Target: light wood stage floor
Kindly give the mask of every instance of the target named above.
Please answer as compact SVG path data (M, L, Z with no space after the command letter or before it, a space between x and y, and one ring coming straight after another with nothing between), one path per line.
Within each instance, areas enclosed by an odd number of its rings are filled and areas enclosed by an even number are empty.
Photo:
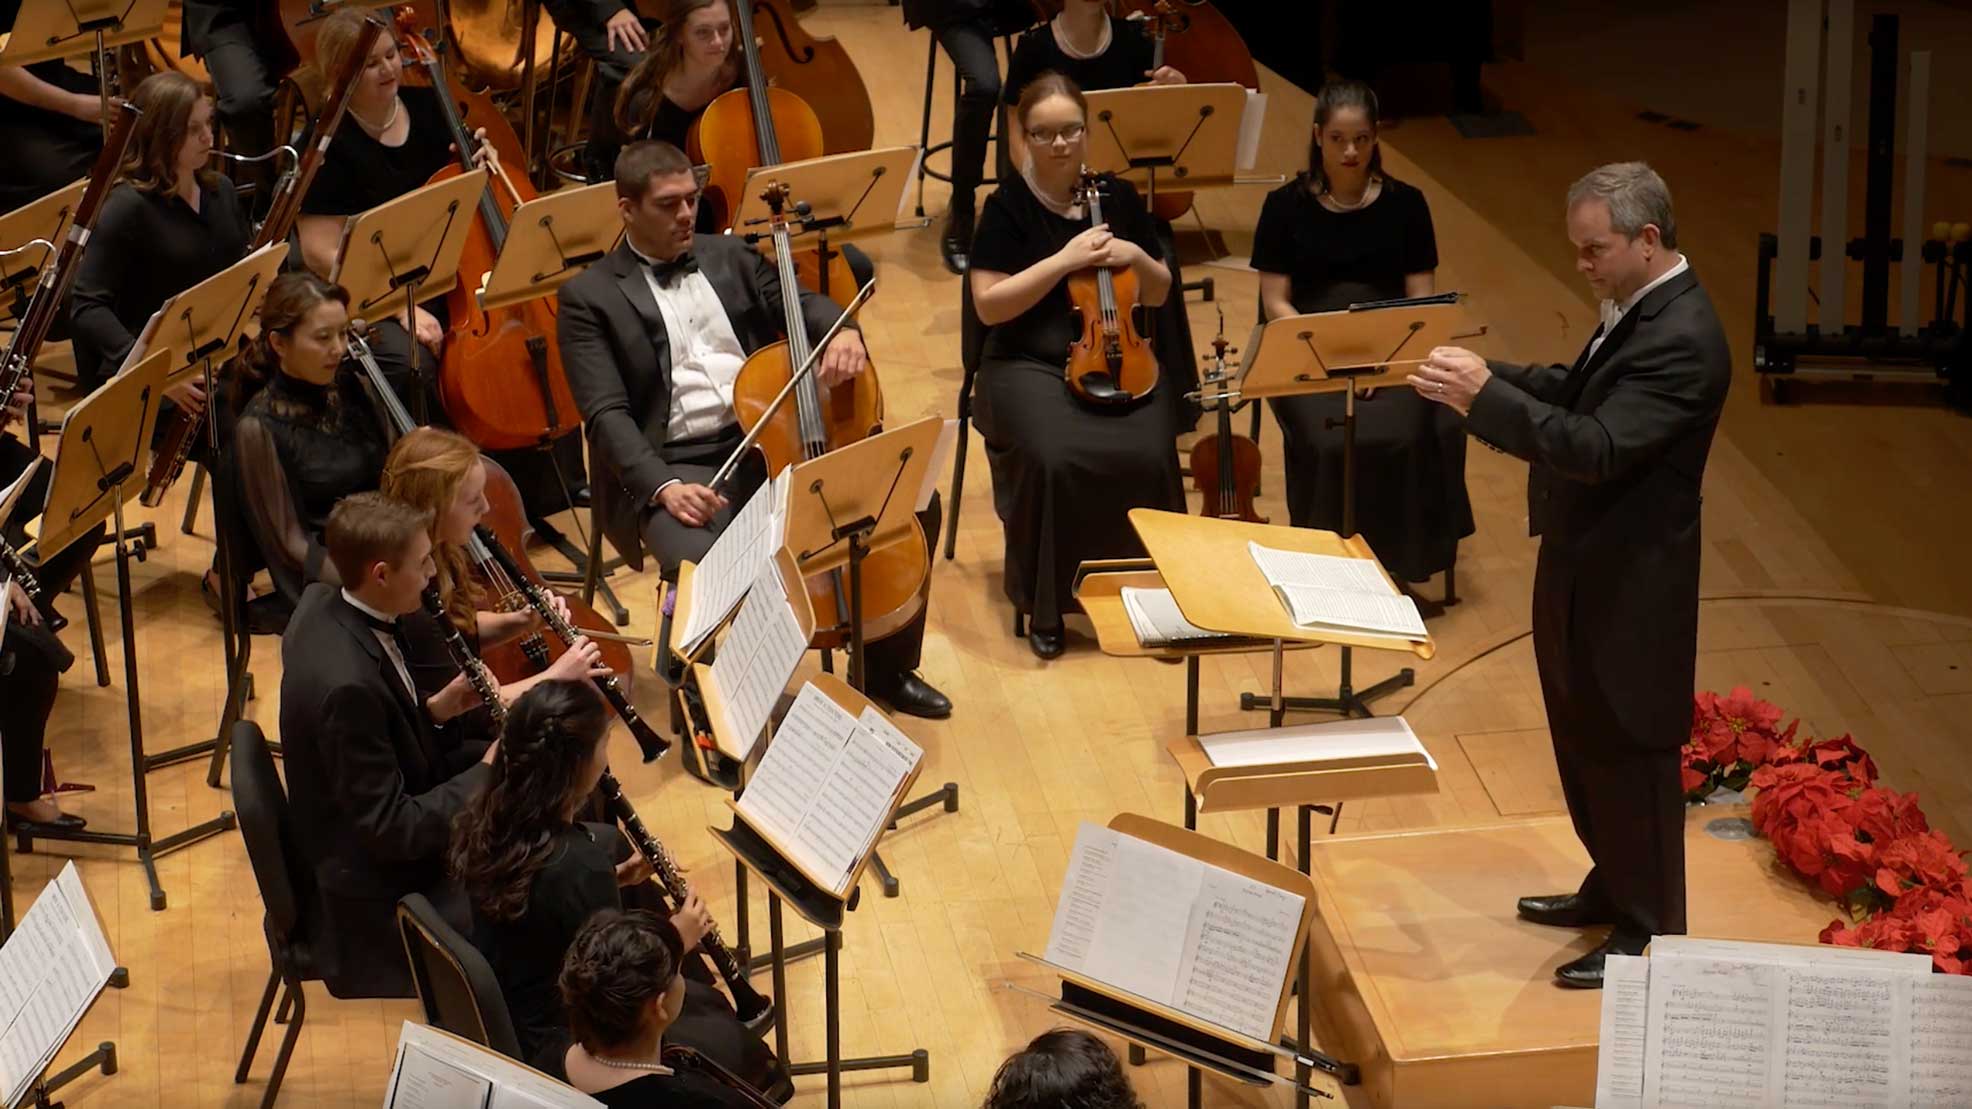
M1537 127L1534 138L1465 143L1444 120L1414 119L1385 133L1388 166L1430 197L1441 245L1440 288L1469 290L1491 325L1492 352L1566 360L1593 327L1587 295L1570 274L1559 201L1567 181L1595 162L1642 155L1662 164L1679 198L1687 249L1719 304L1734 345L1739 380L1707 479L1700 686L1749 685L1828 734L1850 729L1879 757L1890 785L1919 791L1935 825L1972 844L1972 619L1972 589L1961 570L1967 519L1937 510L1938 497L1967 487L1972 454L1954 417L1923 411L1774 412L1753 403L1749 348L1753 237L1773 220L1772 144L1710 132L1685 135L1635 121L1636 102L1567 86L1511 64L1488 68L1488 82ZM938 564L924 672L958 704L949 723L903 723L928 752L923 782L961 784L961 813L914 818L885 842L904 893L888 901L872 886L846 932L843 1045L850 1054L929 1048L933 1081L917 1086L884 1073L849 1077L849 1106L976 1106L998 1061L1054 1021L1006 984L1043 985L1013 952L1042 946L1076 824L1128 811L1181 820L1181 779L1162 748L1184 726L1182 669L1103 658L1073 621L1069 655L1043 665L1012 635L983 450L973 450L955 562ZM85 1079L65 1093L75 1105L250 1106L262 1095L272 1044L244 1087L230 1080L268 966L252 877L236 834L168 856L159 866L171 907L154 914L129 852L75 848L131 987L104 994L72 1043L118 1042L120 1073ZM1458 562L1462 602L1434 624L1438 657L1418 667L1418 685L1377 707L1406 714L1443 767L1438 795L1347 805L1341 835L1494 825L1559 810L1526 628L1535 543L1525 536L1522 463L1476 448L1467 467L1478 527ZM156 749L208 735L219 714L223 678L217 626L198 598L197 576L212 555L208 532L178 534L184 486L154 517L166 543L134 572L148 739ZM958 284L938 265L935 226L877 243L884 284L864 320L897 420L953 412L957 385ZM376 1105L407 1002L341 1002L311 987L308 1022L282 1092L289 1105ZM67 678L49 739L63 776L100 787L67 803L102 830L130 826L123 689L94 687L85 658ZM669 765L638 766L631 743L617 739L618 770L642 815L691 872L723 921L733 918L731 863L704 829L727 819L720 797ZM887 6L843 3L809 17L811 29L838 35L857 58L879 111L879 142L915 142L925 46ZM1253 726L1236 697L1265 687L1269 661L1256 655L1207 659L1202 682L1204 728ZM231 803L188 765L153 773L149 784L157 835L206 818ZM1311 98L1273 77L1262 168L1291 173L1304 153ZM1200 215L1244 255L1264 190L1248 187L1202 198ZM790 973L796 1054L811 1059L821 1049L820 968L806 963ZM1257 282L1238 265L1209 266L1236 340L1251 326ZM1336 685L1334 651L1290 654L1289 691L1319 693ZM1183 1070L1157 1060L1133 1074L1150 1106L1183 1104ZM277 643L257 643L255 719L273 727L279 680ZM17 857L16 888L23 908L57 870L60 854ZM617 575L637 632L655 629L651 578ZM1204 817L1205 832L1259 850L1261 816ZM1284 521L1278 433L1267 421L1264 511ZM1211 1083L1212 1106L1282 1105L1286 1098ZM1398 663L1359 655L1360 685L1389 673ZM942 67L935 135L947 128L950 72ZM111 599L105 596L113 674L122 672ZM1201 340L1214 333L1213 305L1192 305ZM663 719L653 681L637 691L645 713ZM797 1105L821 1105L819 1085L807 1081ZM1933 187L1964 200L1963 174Z

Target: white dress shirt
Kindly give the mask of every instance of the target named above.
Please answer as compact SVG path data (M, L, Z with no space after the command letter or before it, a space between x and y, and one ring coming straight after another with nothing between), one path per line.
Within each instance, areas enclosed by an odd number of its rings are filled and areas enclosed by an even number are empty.
M1663 274L1646 284L1619 305L1614 300L1602 300L1599 305L1600 325L1598 332L1592 339L1589 350L1589 358L1593 357L1604 339L1612 332L1621 319L1641 301L1645 295L1672 278L1689 270L1688 257L1680 252L1678 262Z
M371 632L382 645L384 650L394 667L413 703L419 703L421 699L409 673L407 666L395 637L390 633L381 629L371 628ZM352 607L376 620L394 622L395 618L368 605L359 599L348 588L343 588L340 595Z
M644 277L663 318L669 344L671 383L667 438L672 441L709 437L736 423L733 401L733 385L746 357L726 312L708 278L701 271L683 275L668 288L660 284L650 266L656 261L631 249L645 264Z

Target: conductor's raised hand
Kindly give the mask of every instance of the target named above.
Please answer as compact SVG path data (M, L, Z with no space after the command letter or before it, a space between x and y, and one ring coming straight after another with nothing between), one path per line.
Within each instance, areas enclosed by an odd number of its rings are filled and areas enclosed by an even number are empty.
M823 353L816 371L818 383L826 387L833 387L861 374L868 366L867 351L859 332L846 329L837 333Z
M601 654L599 646L585 636L578 636L568 647L566 651L545 669L544 674L549 680L572 681L610 676L611 671L601 663Z
M705 527L717 512L728 503L726 499L708 486L679 481L666 486L657 493L658 505L680 522L691 527Z
M1464 348L1441 346L1433 348L1429 356L1407 379L1421 396L1454 409L1462 415L1469 413L1472 404L1492 375L1484 359Z

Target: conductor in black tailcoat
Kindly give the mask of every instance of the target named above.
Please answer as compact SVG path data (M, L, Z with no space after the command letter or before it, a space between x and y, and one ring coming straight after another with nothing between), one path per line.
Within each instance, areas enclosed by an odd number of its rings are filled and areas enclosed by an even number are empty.
M582 412L597 478L593 494L603 529L628 562L640 570L644 548L658 559L663 579L674 580L681 561L701 562L718 534L767 476L758 452L749 451L726 488L717 493L706 484L744 439L733 404L734 384L747 357L781 338L787 319L777 267L740 236L693 234L699 191L689 159L671 144L647 139L624 148L616 163L616 191L626 233L620 245L559 289L558 339L572 392ZM950 700L917 675L924 624L923 612L906 629L868 644L869 694L901 712L933 719L951 714ZM861 333L847 325L823 349L814 374L824 390L868 371ZM802 289L797 310L812 342L827 332L842 311L830 298ZM940 505L936 495L917 517L927 537L939 535Z
M464 927L470 917L462 901L440 889L453 818L490 777L489 719L462 676L428 698L419 697L407 667L403 618L420 610L420 594L434 572L426 514L376 493L361 493L340 501L326 523L325 542L345 586L317 583L307 587L282 638L281 736L284 746L295 836L314 888L315 933L310 937L324 982L337 997L410 997L414 989L394 917L397 900L409 892L425 892Z
M1541 539L1533 596L1533 640L1555 754L1571 817L1594 865L1576 893L1520 898L1519 915L1540 924L1613 927L1599 948L1555 970L1562 985L1599 988L1606 953L1639 954L1651 936L1686 931L1680 749L1689 734L1695 668L1702 476L1730 379L1729 348L1711 302L1678 246L1671 199L1662 178L1641 162L1601 166L1570 189L1566 220L1580 270L1601 298L1601 324L1572 368L1490 362L1459 348L1437 348L1410 381L1422 395L1465 413L1471 434L1529 463L1529 529Z

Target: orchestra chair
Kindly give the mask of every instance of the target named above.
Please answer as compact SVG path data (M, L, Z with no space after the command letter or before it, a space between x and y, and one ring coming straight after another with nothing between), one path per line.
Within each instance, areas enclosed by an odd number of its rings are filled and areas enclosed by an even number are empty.
M305 1018L305 982L321 980L314 966L311 907L316 903L312 872L296 848L287 796L262 729L253 720L240 720L233 728L230 747L230 782L233 805L265 911L263 927L270 955L270 972L234 1076L236 1084L245 1084L279 986L282 990L282 1012L288 1014L287 1027L261 1102L262 1109L273 1106Z
M924 187L926 177L950 184L951 174L930 168L930 158L936 153L949 151L954 143L949 139L934 145L930 144L932 105L939 59L942 52L936 32L928 35L928 56L924 88L919 147L921 154L915 213L918 218L925 218ZM1010 167L1007 149L1005 124L1008 114L1003 105L996 106L988 138L989 148L995 152L994 172L981 174L981 186L994 186ZM1016 30L998 35L1004 56L1000 63L1002 76L1010 64L1014 51ZM958 94L959 73L954 65L955 98Z
M463 1037L518 1061L524 1061L501 988L484 956L451 926L423 893L412 892L399 900L397 915L400 933L427 1024Z
M961 278L961 354L962 378L957 403L958 429L954 451L951 503L946 528L944 556L948 561L954 559L969 441L973 390L983 351L986 329L976 315L969 277Z

